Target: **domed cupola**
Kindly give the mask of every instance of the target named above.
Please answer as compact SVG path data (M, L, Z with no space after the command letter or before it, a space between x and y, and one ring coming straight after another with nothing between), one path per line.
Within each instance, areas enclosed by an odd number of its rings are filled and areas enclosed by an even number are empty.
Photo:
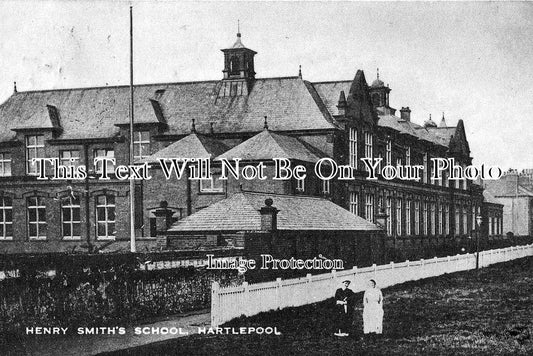
M377 76L376 80L374 80L369 89L371 98L374 108L389 108L389 94L391 90L387 85L386 87L381 79L380 81L379 71L379 67L377 70Z

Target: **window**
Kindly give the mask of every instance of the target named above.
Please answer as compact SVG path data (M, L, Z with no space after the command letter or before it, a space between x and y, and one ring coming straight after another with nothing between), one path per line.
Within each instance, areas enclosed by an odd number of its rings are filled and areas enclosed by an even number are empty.
M38 170L38 164L32 164L32 160L36 158L45 158L44 143L44 135L30 135L26 137L26 149L27 169L27 173L31 175L38 175L39 171Z
M305 190L305 180L303 179L297 179L296 182L296 190L299 192L304 192Z
M11 154L9 153L0 153L0 176L11 176Z
M396 224L397 222L396 232L398 236L401 236L403 231L402 230L402 199L397 199L396 210Z
M411 235L411 202L410 200L406 200L406 208L405 206L406 212L406 235Z
M371 132L365 132L365 157L368 158L373 158L373 136Z
M115 230L115 197L112 195L101 195L96 197L96 211L97 233L97 238L102 239L114 239L116 231Z
M60 164L64 166L72 166L76 167L79 166L80 160L79 151L77 150L62 150L64 151L60 151Z
M444 231L446 234L446 236L450 234L450 206L449 204L445 204L447 205L443 208L445 209L444 214L445 223L444 224Z
M409 146L406 150L406 165L410 165L411 163L411 149Z
M150 131L134 131L134 159L136 160L144 158L150 155Z
M330 180L322 180L322 194L330 194Z
M389 236L392 235L392 199L391 197L387 197L386 201L387 205L386 208L386 212L388 216L387 223L387 233Z
M374 220L374 196L371 194L366 194L365 197L365 217L367 221L373 222Z
M425 236L429 235L428 222L428 203L424 201L423 206L422 222L423 224L423 232Z
M218 193L223 192L223 185L222 180L219 179L218 176L214 176L210 179L201 179L200 182L200 192L203 193Z
M61 204L62 233L64 239L81 239L81 234L80 230L81 226L80 215L80 199L79 195L74 195L61 199Z
M419 235L420 233L420 202L415 200L414 205L415 212L414 217L414 229L415 235Z
M457 207L455 207L455 234L456 236L460 235L460 215L459 208Z
M110 158L114 158L114 150L112 149L97 149L95 150L94 151L94 158L101 158L105 157ZM108 160L107 165L107 171L109 172L113 172L114 170L114 165L110 162ZM96 172L101 172L101 166L102 162L100 162L95 166Z
M389 139L388 138L386 145L386 165L391 165L392 161L392 141Z
M0 240L11 240L13 236L12 209L12 199L3 195L0 199Z
M427 183L428 181L429 172L428 169L428 157L427 153L424 153L423 158L423 173L422 171L423 179L423 183Z
M443 211L442 204L438 204L438 234L441 235L443 234Z
M469 234L468 230L467 229L467 211L466 206L463 206L462 215L462 222L463 234Z
M350 212L353 213L354 215L358 215L358 193L356 192L350 192L350 204L349 202Z
M34 197L29 197L27 200L27 208L28 234L30 239L46 239L47 230L46 213L45 199L42 197L36 196Z
M349 163L350 167L355 168L357 168L357 130L353 128L350 128L349 133Z
M431 229L431 233L434 237L436 234L436 212L435 203L431 203L430 207Z

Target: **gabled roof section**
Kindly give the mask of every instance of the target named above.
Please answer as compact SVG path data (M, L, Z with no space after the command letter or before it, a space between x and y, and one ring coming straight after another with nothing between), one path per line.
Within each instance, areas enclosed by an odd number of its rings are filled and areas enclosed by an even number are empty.
M312 84L329 113L333 116L338 115L338 110L337 106L341 92L349 93L350 87L353 80L343 80L345 81L322 82Z
M142 163L146 162L151 163L156 162L160 159L169 158L212 158L222 153L228 149L226 145L216 139L192 132L191 134L172 144L150 156L149 156L135 163Z
M465 132L463 120L459 120L456 129L455 127L455 132L449 143L450 151L454 153L459 153L468 156L470 155L470 151L468 142L466 138L466 134Z
M370 124L375 124L374 120L375 116L372 103L370 96L366 79L362 70L358 70L352 83L349 90L349 94L347 98L348 107L347 110L347 116L351 116L362 119Z
M380 231L377 226L360 217L355 215L326 199L310 197L248 192L242 192L233 195L177 222L167 232L226 232L249 231L261 231L261 216L259 211L265 204L267 197L273 200L272 206L279 210L277 217L277 230L318 231Z
M214 123L218 133L261 132L263 124L262 118L267 114L270 128L278 131L335 129L335 127L322 112L303 80L297 77L256 79L250 93L244 96L216 98L222 81L214 81L137 85L134 87L135 123L148 123L159 124L163 119L168 126L168 134L184 135L189 133L191 119L196 119L198 132L210 133L210 122ZM8 141L15 137L14 128L53 128L46 105L53 105L61 114L61 126L63 131L58 138L63 139L100 138L117 136L120 132L117 126L128 123L129 107L129 87L125 86L103 87L20 92L15 93L0 106L0 141ZM158 102L155 108L149 99L154 99Z
M266 129L265 130L217 157L216 159L227 159L240 158L243 160L271 160L274 158L284 158L315 163L321 158L317 152L313 152L311 148L298 139L294 137L278 134Z

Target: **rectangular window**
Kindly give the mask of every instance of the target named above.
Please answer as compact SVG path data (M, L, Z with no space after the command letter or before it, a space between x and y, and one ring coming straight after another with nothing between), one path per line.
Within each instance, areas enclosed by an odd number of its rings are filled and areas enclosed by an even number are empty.
M30 239L46 239L47 231L46 212L45 199L42 197L35 196L37 197L29 197L27 200L27 213L28 231L28 235Z
M350 167L358 169L357 168L357 130L353 128L349 128L349 163Z
M350 203L349 201L350 212L354 214L354 215L358 215L358 193L356 192L350 192Z
M94 158L101 158L105 157L109 158L113 158L115 157L113 149L97 149L95 150L94 151ZM110 162L108 160L107 165L107 171L109 172L113 172L114 170L114 165ZM95 169L97 173L100 173L102 168L102 162L100 162L96 165Z
M297 179L296 182L296 190L299 192L304 192L305 190L305 180L303 179Z
M467 210L465 206L463 206L462 215L462 222L463 234L469 234L467 227Z
M322 180L322 194L330 194L330 180Z
M435 203L431 203L430 209L431 208L430 214L431 220L431 233L434 237L436 234L436 214Z
M114 239L116 233L115 228L115 197L112 195L101 195L96 197L96 211L97 233L97 239Z
M368 158L373 158L373 137L372 133L369 132L365 132L365 157Z
M406 151L406 165L410 165L411 163L411 149L409 146Z
M415 235L419 235L420 233L420 203L419 201L415 201L414 206L415 210L414 219L414 223Z
M63 239L81 239L81 235L80 228L81 230L80 209L80 199L79 195L72 195L61 200L61 207L62 229Z
M410 200L406 200L406 205L405 209L406 213L406 235L411 235L411 202Z
M428 157L427 153L424 153L423 158L423 170L422 174L423 178L423 183L427 183L428 181L429 172L428 169Z
M134 131L134 159L137 160L142 159L150 155L150 131Z
M386 208L386 212L388 217L387 222L387 233L390 237L392 234L392 199L391 197L387 197L386 201L387 205Z
M63 150L61 151L60 152L60 164L64 166L71 166L78 167L80 163L80 155L78 150Z
M365 217L367 221L373 222L374 220L374 196L371 194L366 194L365 197Z
M392 163L392 141L389 139L388 138L386 145L386 165L391 165Z
M13 237L13 232L12 209L12 198L5 196L0 197L0 240L11 240Z
M443 208L446 209L444 213L445 217L444 231L445 231L447 237L450 233L450 204L445 204L447 205Z
M443 211L442 204L438 204L438 234L441 235L443 234Z
M212 176L212 178L210 179L201 179L200 182L200 192L203 193L219 193L223 192L223 181L219 179L219 176Z
M459 236L460 234L460 215L459 208L457 207L455 207L455 236Z
M26 153L27 165L26 170L28 175L38 175L39 171L38 170L38 164L33 164L31 160L38 158L45 158L44 141L44 135L30 135L26 137Z
M12 176L11 167L12 162L10 153L0 153L0 176Z
M396 202L396 232L398 236L401 236L403 232L402 229L402 199L398 198Z
M423 228L423 232L425 236L427 236L429 235L428 222L428 204L429 203L425 202L423 204L423 212L422 216Z

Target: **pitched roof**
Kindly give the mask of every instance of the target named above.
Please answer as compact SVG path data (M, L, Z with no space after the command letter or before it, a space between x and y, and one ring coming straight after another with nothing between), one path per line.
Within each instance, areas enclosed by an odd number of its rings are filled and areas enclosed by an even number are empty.
M213 138L201 134L191 133L191 134L172 144L148 157L138 161L140 163L147 162L149 163L156 162L161 158L212 158L226 151L228 148L225 144Z
M493 204L497 204L504 205L496 199L488 190L484 190L483 192L484 202Z
M269 130L263 130L262 132L245 141L233 148L217 157L217 159L227 158L226 159L240 158L243 160L271 160L274 158L285 158L309 162L316 162L320 159L319 154L306 145L297 138L272 132Z
M360 217L355 215L326 199L310 197L248 192L242 192L233 195L177 222L167 231L172 232L216 232L257 231L261 230L261 216L259 211L265 204L265 200L270 197L273 201L272 206L279 210L277 217L277 230L297 230L376 231L380 230L377 226Z
M249 95L227 97L219 96L219 91L224 81L212 81L139 85L134 86L135 123L159 123L150 98L156 100L161 109L161 113L169 127L168 134L189 134L191 119L195 119L198 132L209 133L211 121L217 133L238 132L260 132L263 127L263 116L268 116L269 127L273 130L294 130L331 129L335 126L325 117L303 80L297 77L256 79L251 87ZM116 86L110 87L84 88L21 92L15 93L0 106L0 141L12 140L15 134L11 129L18 128L53 127L47 107L48 104L56 107L63 131L59 137L67 139L109 137L117 135L120 130L114 125L128 123L129 103L129 86Z
M533 190L529 189L529 187L523 186L519 181L517 182L518 177L515 175L506 175L497 180L485 180L484 183L485 189L491 193L495 198L502 197L521 197L528 196L533 197Z

